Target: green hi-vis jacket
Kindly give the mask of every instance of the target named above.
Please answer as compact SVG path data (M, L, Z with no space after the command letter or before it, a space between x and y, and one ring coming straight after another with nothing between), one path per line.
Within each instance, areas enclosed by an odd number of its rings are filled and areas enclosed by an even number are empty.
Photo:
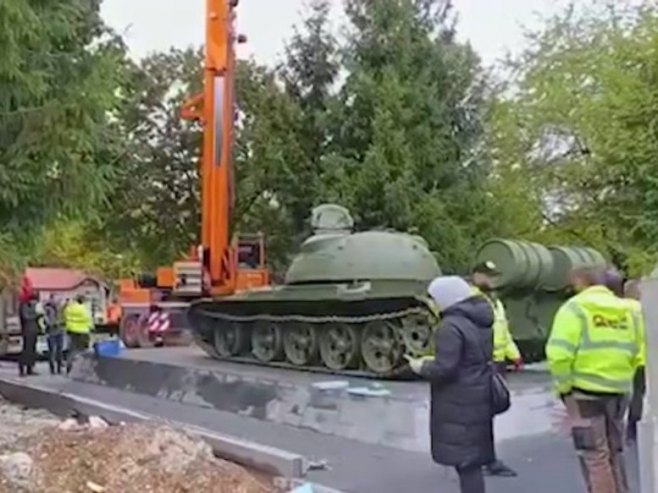
M90 312L85 305L76 301L68 303L64 310L64 317L66 330L71 333L84 334L89 334L93 326L93 319Z
M631 392L634 374L642 360L641 349L640 321L636 312L630 308L628 301L618 297L604 286L593 286L582 291L563 304L555 316L550 336L546 346L546 356L556 389L559 394L565 394L574 389L601 393L622 394Z
M484 297L490 304L494 313L493 338L494 336L493 347L493 360L496 362L503 362L507 360L516 361L521 357L519 350L510 333L509 324L504 305L499 298L492 298L483 293L478 287L473 287L473 293Z

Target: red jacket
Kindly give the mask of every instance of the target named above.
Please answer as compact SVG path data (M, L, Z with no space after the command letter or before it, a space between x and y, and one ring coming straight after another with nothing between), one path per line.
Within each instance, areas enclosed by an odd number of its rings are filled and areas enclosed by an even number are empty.
M30 280L27 276L23 276L19 298L22 303L29 301L32 296L34 292L33 286Z

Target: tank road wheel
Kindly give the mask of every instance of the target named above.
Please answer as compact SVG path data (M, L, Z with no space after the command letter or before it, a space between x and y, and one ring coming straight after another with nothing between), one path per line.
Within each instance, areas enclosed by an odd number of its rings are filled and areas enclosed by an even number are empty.
M321 329L320 341L320 354L323 362L328 368L338 371L355 367L358 363L359 351L359 339L357 331L355 327L346 324L338 323L332 323Z
M247 336L245 327L236 322L222 322L224 323L214 325L214 348L220 358L225 358L238 356L246 350L247 344Z
M398 366L402 355L402 348L396 326L392 323L388 321L379 320L370 322L365 326L362 336L361 345L361 355L368 369L373 372L379 374L385 374L389 373Z
M278 324L271 322L265 322L261 321L255 323L251 333L252 353L260 362L271 362L281 360L283 356L283 332L281 328Z
M219 356L213 342L214 334L210 321L204 318L198 318L194 320L192 335L195 344L202 348L207 354L213 358L219 358Z
M432 323L429 317L421 314L415 314L402 318L400 325L400 333L402 341L408 353L414 356L422 356L432 354L433 341L432 334L433 336Z
M308 323L296 322L285 328L283 339L284 350L287 358L292 364L299 366L306 366L315 362L318 352L319 346L318 339L315 327Z

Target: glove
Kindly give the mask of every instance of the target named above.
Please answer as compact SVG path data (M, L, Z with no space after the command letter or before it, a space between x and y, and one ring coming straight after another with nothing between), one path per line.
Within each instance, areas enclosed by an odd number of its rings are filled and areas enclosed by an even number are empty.
M411 356L405 354L404 356L413 372L419 375L421 374L422 368L424 363L430 361L434 360L434 356L425 356L418 358L414 358Z
M521 357L520 357L513 361L514 366L514 370L517 372L521 371L524 367L524 363Z

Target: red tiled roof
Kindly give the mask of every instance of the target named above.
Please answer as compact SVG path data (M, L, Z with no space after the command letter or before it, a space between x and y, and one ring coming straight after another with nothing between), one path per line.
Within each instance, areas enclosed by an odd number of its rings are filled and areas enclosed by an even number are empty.
M27 268L25 274L32 283L33 289L38 290L68 290L73 289L88 280L92 280L98 282L95 278L86 274L82 271L74 269L58 268Z

